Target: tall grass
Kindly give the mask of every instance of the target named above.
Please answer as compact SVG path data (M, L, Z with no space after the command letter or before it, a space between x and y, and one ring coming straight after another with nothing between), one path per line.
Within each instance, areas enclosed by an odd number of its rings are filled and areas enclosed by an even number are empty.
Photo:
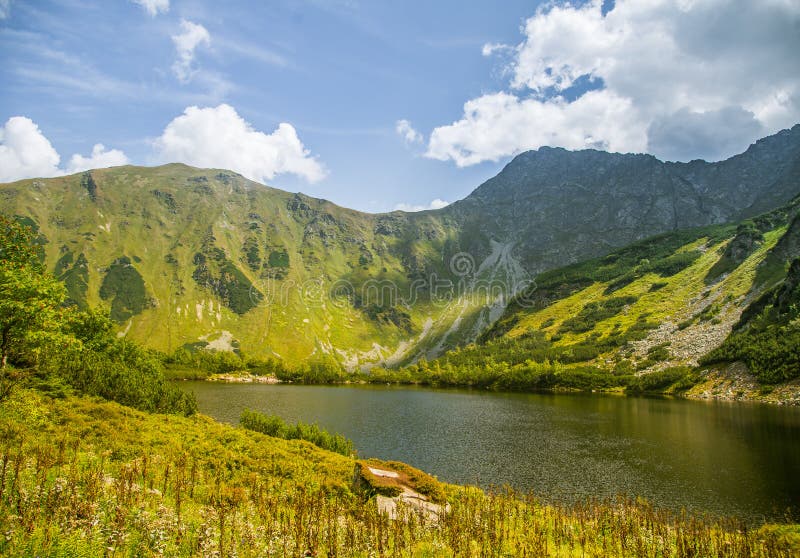
M72 398L53 400L20 392L0 405L0 555L7 556L362 556L390 557L413 556L499 556L796 557L800 535L794 526L752 528L737 522L670 513L636 500L585 501L571 506L542 505L535 497L506 490L485 493L475 488L446 486L444 492L450 506L434 520L402 506L393 521L353 485L354 460L303 444L221 425L202 417L152 416L116 405Z

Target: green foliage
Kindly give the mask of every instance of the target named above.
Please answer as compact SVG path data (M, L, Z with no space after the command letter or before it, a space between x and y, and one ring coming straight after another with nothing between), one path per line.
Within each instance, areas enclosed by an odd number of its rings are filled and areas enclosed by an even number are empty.
M240 315L257 306L263 296L252 284L248 278L230 261L226 261L221 268L219 278L215 284L217 285L216 291L231 310Z
M112 321L97 311L82 312L64 305L65 287L42 269L30 244L30 231L0 216L0 244L3 248L0 269L0 335L3 361L2 384L3 397L8 394L8 380L20 375L6 371L7 364L30 367L34 373L34 383L51 388L59 384L66 384L80 392L99 396L145 410L190 414L196 411L195 399L164 381L161 364L154 354L115 336Z
M697 250L681 252L682 247L702 239L707 239L707 244L712 245L731 237L736 229L729 225L714 226L676 231L656 236L630 245L603 257L588 260L539 274L531 288L511 301L503 317L481 336L482 341L498 337L511 330L520 318L534 309L542 309L556 301L567 297L596 283L608 283L604 295L610 295L649 273L656 273L666 278L676 274L695 262L702 254ZM650 290L655 291L666 286L666 282L655 282Z
M701 360L702 365L739 361L744 362L761 383L775 384L791 380L800 376L800 257L792 262L784 282L766 293L747 308L735 330L723 343L720 347L712 351Z
M1 398L9 390L8 378L5 368L10 364L21 366L32 366L37 362L42 349L52 343L60 341L59 326L64 310L62 306L66 294L64 286L44 271L32 242L34 233L31 229L0 215L0 365L3 369Z
M272 437L290 440L298 439L307 441L323 449L349 457L355 453L353 442L338 434L330 434L315 424L307 424L299 421L296 425L288 425L280 417L273 415L268 415L245 409L240 418L240 424L243 428L264 434Z
M361 306L357 304L356 307L362 310L369 319L383 325L392 325L408 333L412 332L411 316L406 312L397 308L396 306L383 306L376 304L369 304L365 306Z
M255 237L248 237L245 241L242 248L245 260L250 269L254 271L260 271L262 264L260 253L260 247L258 241Z
M73 350L64 352L47 364L51 373L62 378L81 393L91 394L145 411L192 415L197 409L196 402L192 396L182 391L176 386L165 381L162 368L157 357L148 353L136 345L123 340L119 340L100 351Z
M632 393L644 393L649 392L662 393L669 390L672 387L677 387L684 390L694 384L694 379L691 368L683 366L681 367L672 367L657 371L639 375L632 379L628 385L628 391Z
M408 383L437 386L465 386L508 391L537 391L561 389L587 391L595 389L625 388L628 378L611 374L599 368L591 366L568 366L555 362L537 362L530 360L514 365L507 362L496 362L489 359L486 363L481 365L475 364L456 367L448 362L421 362L396 371L375 368L370 371L371 381L379 383L390 382Z
M289 255L285 248L280 250L275 250L271 251L268 257L268 264L270 267L281 268L288 268L290 263L289 260Z
M649 290L649 292L655 292L667 286L668 282L658 281L652 284Z
M723 275L732 271L739 265L763 243L764 239L763 232L751 221L745 221L737 226L736 235L726 247L721 257L709 271L704 279L705 283L709 284L713 282Z
M171 193L158 190L159 189L155 189L150 192L165 206L165 208L172 214L177 214L177 203L174 196Z
M119 323L124 322L129 318L138 314L151 305L147 296L143 278L135 268L128 257L123 256L113 261L107 270L99 291L100 297L104 300L111 300L111 319Z
M193 262L196 266L192 276L199 285L210 290L219 297L227 307L237 314L242 315L257 306L263 298L263 294L259 291L234 263L227 258L224 251L214 245L214 238L210 234L205 241L203 251L195 254Z
M87 171L82 174L81 179L81 186L85 188L92 202L96 202L98 189L91 172Z
M68 297L66 302L77 305L81 309L88 309L87 295L89 283L89 276L88 261L82 252L72 266L58 277L64 284L67 290Z
M175 379L204 379L215 374L246 373L256 376L271 376L283 382L314 384L333 384L362 379L358 374L347 373L337 361L331 358L320 358L312 359L297 365L290 365L277 358L249 358L237 352L205 350L199 343L197 347L185 346L170 355L162 355L161 359L167 368L168 377Z
M577 315L564 321L559 328L559 332L564 333L568 332L577 333L581 333L589 331L593 329L597 323L617 315L625 306L636 303L637 297L627 296L625 297L614 297L591 303L585 305Z
M298 383L319 384L331 384L340 383L348 380L353 379L353 375L347 373L340 364L331 358L316 358L318 359L309 360L298 365L292 366L281 365L279 361L272 361L273 373L279 380Z
M247 364L240 354L230 351L212 351L188 347L183 347L170 355L162 357L162 362L167 366L185 369L192 369L202 371L207 375L214 374L223 374L245 369Z
M100 312L91 311L72 313L62 326L65 334L79 342L50 353L41 367L49 374L60 378L81 393L95 395L146 411L174 413L189 415L196 412L197 407L195 399L164 379L162 366L158 355L124 339L117 338L111 321Z
M760 331L734 332L725 341L722 346L712 351L702 359L701 364L706 365L725 362L743 361L760 382L767 384L775 384L791 380L800 376L800 328L793 326L781 326L775 325Z

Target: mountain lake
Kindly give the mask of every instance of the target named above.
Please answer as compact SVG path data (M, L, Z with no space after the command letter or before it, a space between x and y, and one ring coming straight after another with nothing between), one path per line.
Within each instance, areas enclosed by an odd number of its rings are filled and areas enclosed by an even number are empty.
M360 456L403 461L437 476L442 481L477 485L486 488L508 485L519 491L532 492L543 502L568 502L588 497L641 496L659 507L740 518L749 521L783 518L790 508L796 515L800 507L800 408L733 402L704 402L673 398L655 398L589 394L538 394L379 386L318 386L183 382L179 385L196 394L201 412L223 422L237 423L244 408L279 416L287 422L315 423L330 432L343 434L354 442Z

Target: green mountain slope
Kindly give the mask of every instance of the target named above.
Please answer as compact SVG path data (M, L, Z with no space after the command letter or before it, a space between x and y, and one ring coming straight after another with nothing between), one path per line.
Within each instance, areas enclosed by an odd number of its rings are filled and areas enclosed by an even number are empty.
M660 235L599 258L540 274L535 284L515 298L501 318L482 336L479 343L447 354L421 368L439 378L446 378L449 370L464 370L464 381L515 385L515 374L522 378L544 372L557 375L547 380L548 384L581 387L570 370L596 376L587 387L631 386L662 390L683 379L691 366L744 361L762 383L780 383L800 376L800 320L800 288L800 197L787 206L734 225L720 225ZM568 374L559 382L558 373Z
M434 273L445 276L450 272L442 256L453 242L455 230L443 216L394 214L373 216L338 207L328 202L268 188L229 172L200 170L178 164L155 168L121 167L55 179L23 181L2 187L4 212L25 216L38 227L49 267L67 284L71 299L80 305L106 304L124 334L168 353L184 345L207 344L220 350L243 346L251 354L279 356L291 361L331 355L338 360L358 361L359 351L370 351L376 341L391 347L421 330L426 319L439 313L422 287L415 305L401 306L415 278ZM383 283L396 285L396 292L380 293ZM326 295L331 292L341 296L332 300Z
M286 362L333 361L352 369L400 365L436 356L474 341L504 313L508 301L529 286L535 274L605 254L656 234L741 220L786 202L796 192L800 170L800 125L755 143L745 153L719 163L664 163L650 156L543 148L521 155L465 199L441 210L412 213L364 214L325 201L262 186L229 171L191 168L179 163L152 168L126 166L49 179L25 180L0 186L0 211L23 220L37 230L47 266L67 285L71 301L80 306L106 306L122 334L167 353L183 347L242 351L250 356L279 358ZM662 265L679 267L698 254L687 236L681 253ZM564 342L581 341L593 331L563 331ZM771 240L748 240L743 233L740 249L730 251L734 261L751 241L765 247ZM580 311L565 305L552 312ZM663 275L668 269L653 267L650 272Z

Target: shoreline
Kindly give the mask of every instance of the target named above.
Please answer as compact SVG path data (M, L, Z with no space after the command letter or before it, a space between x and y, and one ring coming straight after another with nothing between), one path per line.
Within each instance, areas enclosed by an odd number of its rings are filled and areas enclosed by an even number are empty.
M757 403L789 407L800 407L800 379L774 386L761 386L740 366L734 364L719 370L708 370L705 378L687 390L682 392L658 391L650 391L631 393L619 388L596 388L590 389L558 388L531 390L511 390L465 384L455 385L418 382L346 380L335 382L311 382L283 380L274 375L262 376L251 374L228 373L211 375L205 378L176 378L172 381L199 381L215 383L314 385L344 386L349 385L368 385L411 386L438 389L470 389L501 393L585 394L599 394L635 397L647 396L669 397L697 401L712 401L738 403Z

